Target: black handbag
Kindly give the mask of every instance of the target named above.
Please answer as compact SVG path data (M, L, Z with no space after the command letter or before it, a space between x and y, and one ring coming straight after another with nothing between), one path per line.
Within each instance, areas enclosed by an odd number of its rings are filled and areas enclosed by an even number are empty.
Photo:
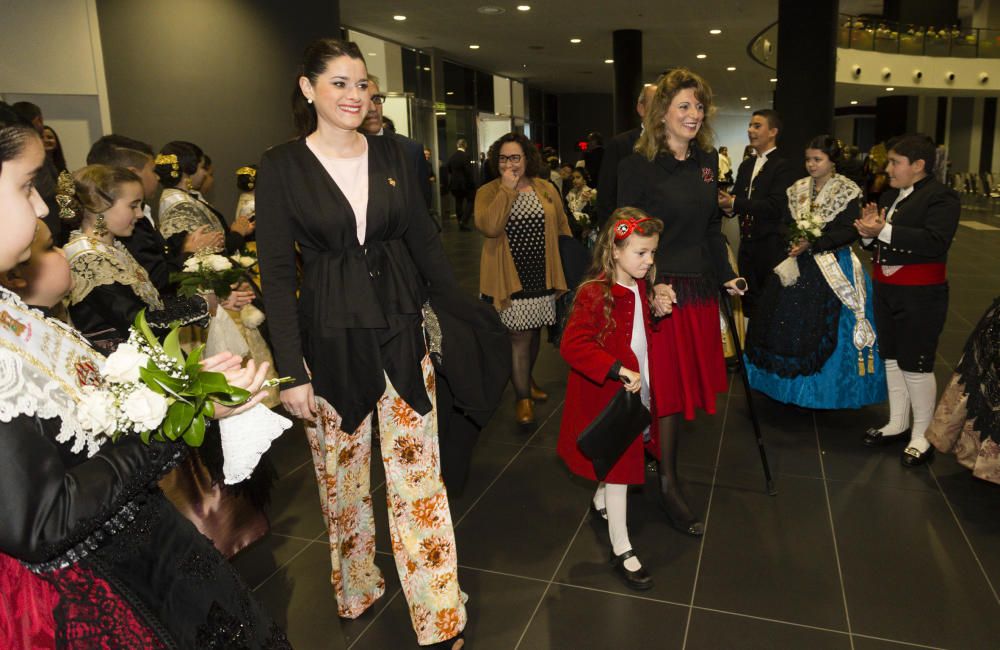
M597 417L580 433L577 443L579 449L593 464L597 480L604 480L611 469L637 437L651 424L651 415L649 409L642 403L640 394L628 392L622 387Z

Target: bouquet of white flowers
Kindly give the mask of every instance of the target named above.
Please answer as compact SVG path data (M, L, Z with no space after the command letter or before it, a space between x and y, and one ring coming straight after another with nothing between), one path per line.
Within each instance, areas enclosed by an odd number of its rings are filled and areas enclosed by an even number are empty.
M816 241L823 233L823 229L825 222L819 214L809 212L794 219L790 228L788 238L793 245L803 240L810 243Z
M222 255L211 253L197 253L186 260L182 271L170 274L170 281L179 283L178 294L185 297L189 297L204 292L214 292L219 300L225 300L231 293L231 285L243 279L247 269L256 264L256 258L249 266L244 266L242 259L244 255L236 256L239 260L234 264L232 260Z
M257 269L258 259L255 252L248 250L244 250L233 255L229 258L239 267L242 268L244 272L255 276L258 274Z
M179 345L179 333L176 326L160 344L146 323L144 310L136 318L127 342L120 345L107 359L102 370L102 380L99 385L86 387L76 415L82 427L88 431L95 442L102 436L116 440L124 434L138 434L146 444L152 439L163 441L181 439L190 446L196 447L202 445L206 424L205 419L214 415L214 405L238 406L252 397L247 390L230 385L223 374L201 370L202 345L186 357ZM84 440L75 445L82 449Z

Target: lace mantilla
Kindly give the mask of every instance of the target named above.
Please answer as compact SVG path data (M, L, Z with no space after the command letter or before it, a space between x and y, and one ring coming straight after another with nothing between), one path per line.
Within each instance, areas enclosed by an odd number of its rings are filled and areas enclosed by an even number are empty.
M159 227L162 235L167 238L180 233L188 233L203 227L207 226L210 231L225 232L224 228L215 214L194 197L182 190L174 188L168 188L162 193L160 202Z
M25 305L18 296L0 286L0 421L9 422L16 417L26 415L47 419L58 417L61 423L57 441L65 443L71 441L74 454L86 449L89 456L95 454L105 439L95 439L84 431L77 420L77 407L84 386L99 385L103 358L80 334L63 323Z
M65 249L74 279L73 287L70 294L70 304L79 304L97 287L115 283L127 286L147 305L154 310L163 309L163 302L145 269L134 259L122 243L116 239L111 246L85 235L79 231L73 231Z
M857 199L861 195L861 191L857 184L842 175L834 174L826 183L813 200L814 180L810 177L803 178L797 181L786 190L789 206L794 219L798 220L808 215L820 215L825 223L831 222L853 200Z

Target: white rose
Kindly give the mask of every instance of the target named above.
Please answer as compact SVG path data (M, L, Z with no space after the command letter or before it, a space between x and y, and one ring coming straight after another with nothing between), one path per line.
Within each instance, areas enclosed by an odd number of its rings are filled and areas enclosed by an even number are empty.
M126 417L135 424L135 428L140 431L149 431L158 428L167 414L168 404L164 397L154 392L144 385L140 385L127 396L122 404L122 409Z
M231 259L242 267L247 268L252 267L257 261L254 257L250 256L242 256L237 254L232 256Z
M196 256L192 256L187 259L184 263L183 267L183 271L188 272L198 272L200 265L200 259Z
M139 369L146 366L150 358L131 343L122 343L105 361L102 373L107 380L114 383L128 383L140 381Z
M91 387L85 387L83 396L77 406L77 418L81 426L97 434L103 433L109 436L115 432L116 427L114 398L110 393Z
M219 255L211 255L204 258L204 263L211 269L219 272L228 270L232 268L232 263L224 257Z
M809 228L810 224L807 219L796 220L797 227L801 230L805 230Z
M812 235L816 237L820 237L822 234L822 229L817 227L818 228L813 228L811 231Z

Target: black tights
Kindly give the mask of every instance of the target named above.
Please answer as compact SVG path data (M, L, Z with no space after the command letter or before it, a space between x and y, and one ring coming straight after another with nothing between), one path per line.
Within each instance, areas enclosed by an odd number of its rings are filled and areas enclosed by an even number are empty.
M681 425L681 413L676 413L659 419L659 440L661 456L659 464L660 485L666 506L671 516L675 521L686 522L696 520L682 493L677 470L678 443Z
M541 327L533 329L509 332L512 348L512 374L511 378L517 400L531 398L532 371L539 352Z

